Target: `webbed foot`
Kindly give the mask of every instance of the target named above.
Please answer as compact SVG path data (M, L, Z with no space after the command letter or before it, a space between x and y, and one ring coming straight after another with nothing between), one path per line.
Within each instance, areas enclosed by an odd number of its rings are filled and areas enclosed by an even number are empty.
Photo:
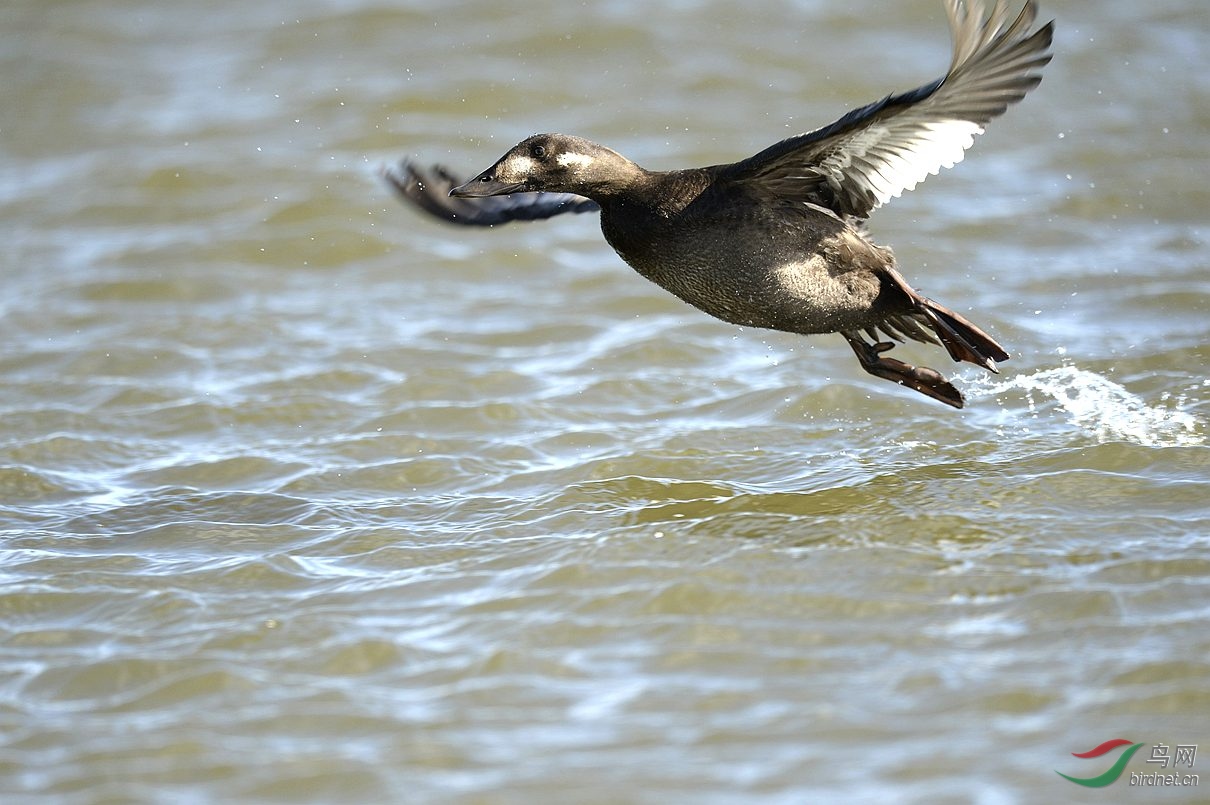
M842 332L856 354L863 368L870 374L898 383L958 409L965 405L961 393L937 371L927 367L917 367L882 355L894 347L894 342L868 343L854 332Z

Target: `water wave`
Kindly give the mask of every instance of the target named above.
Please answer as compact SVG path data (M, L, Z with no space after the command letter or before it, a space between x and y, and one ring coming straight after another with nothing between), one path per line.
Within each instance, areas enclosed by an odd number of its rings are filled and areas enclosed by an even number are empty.
M1002 380L978 380L966 389L971 398L984 398L1019 390L1024 392L1029 412L1037 412L1047 399L1053 399L1069 417L1071 423L1100 442L1126 441L1149 447L1192 446L1206 444L1206 423L1183 408L1187 401L1183 396L1166 396L1157 404L1152 404L1102 375L1072 365L1008 377Z

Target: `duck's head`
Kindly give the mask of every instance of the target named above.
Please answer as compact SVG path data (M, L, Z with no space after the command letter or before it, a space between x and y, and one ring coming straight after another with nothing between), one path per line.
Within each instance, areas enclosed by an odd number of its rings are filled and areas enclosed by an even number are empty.
M451 190L450 196L472 198L541 191L565 192L591 196L605 192L612 187L623 185L642 169L616 152L583 138L559 134L540 134L529 137L511 149L491 167L468 182Z

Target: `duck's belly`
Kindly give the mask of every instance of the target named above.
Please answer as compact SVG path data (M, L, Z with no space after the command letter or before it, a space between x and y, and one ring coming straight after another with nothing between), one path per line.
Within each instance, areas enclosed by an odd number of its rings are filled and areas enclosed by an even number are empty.
M660 237L636 249L625 243L621 247L605 234L621 257L639 273L690 304L719 319L736 324L808 334L861 329L876 324L885 317L882 281L871 267L854 260L847 230L813 239L801 238L791 245L774 238L751 250L737 251L732 244L720 243L717 237ZM854 233L859 246L867 243Z

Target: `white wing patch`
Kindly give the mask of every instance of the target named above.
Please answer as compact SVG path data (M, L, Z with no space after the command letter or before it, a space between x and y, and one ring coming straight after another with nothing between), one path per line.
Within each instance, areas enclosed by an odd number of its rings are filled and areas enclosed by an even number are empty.
M880 145L887 131L871 131L860 139L873 139L868 148L852 154L852 162L869 186L880 206L910 190L929 175L936 175L943 168L951 168L963 159L965 151L973 145L975 136L983 133L984 127L966 120L950 119L941 121L916 124L909 136L909 143L906 148L882 149ZM895 137L886 139L899 140Z
M564 152L557 155L556 160L558 164L566 168L583 169L589 166L595 161L594 157L585 154L574 152Z

